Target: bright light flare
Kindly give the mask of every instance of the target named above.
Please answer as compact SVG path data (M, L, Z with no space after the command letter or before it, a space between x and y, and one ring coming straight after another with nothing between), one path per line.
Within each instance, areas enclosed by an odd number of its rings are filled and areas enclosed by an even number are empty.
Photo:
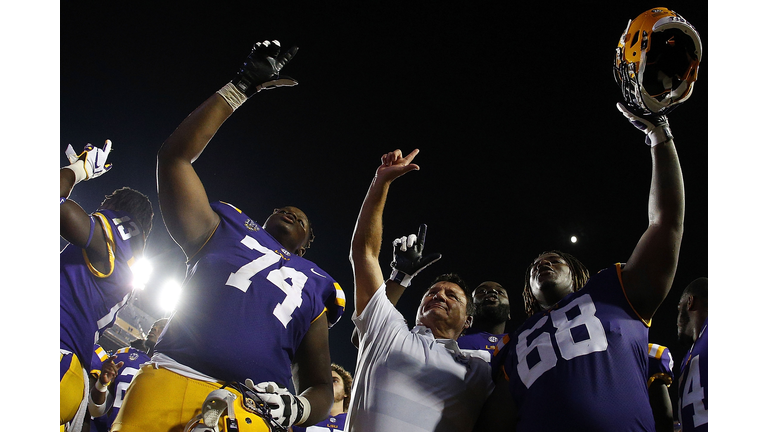
M578 240L576 236L571 236L570 240L572 243L576 243L577 241Z
M153 269L151 262L147 258L142 258L138 260L130 267L133 274L133 278L132 285L134 289L143 290L145 287L151 276Z
M162 287L158 297L159 304L162 310L166 312L170 312L174 310L181 294L181 284L174 280L168 280Z

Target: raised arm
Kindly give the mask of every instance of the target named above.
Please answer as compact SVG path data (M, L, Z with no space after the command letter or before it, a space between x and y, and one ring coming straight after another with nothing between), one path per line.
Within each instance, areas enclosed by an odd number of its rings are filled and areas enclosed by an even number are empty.
M396 150L382 156L382 163L378 168L367 193L360 211L354 231L351 245L350 260L352 264L355 287L355 307L358 314L362 313L372 296L384 281L379 259L383 232L382 216L390 184L396 178L412 170L419 169L418 165L411 163L420 150L416 149L403 158L401 150Z
M205 242L218 225L219 217L211 208L203 185L192 166L193 162L198 158L220 127L235 110L250 97L262 89L295 85L295 81L287 77L279 78L279 71L292 58L296 51L295 47L281 55L278 41L266 42L254 44L253 49L235 78L216 93L211 96L186 118L163 144L158 153L157 176L159 201L163 218L170 235L180 246L187 256L195 253Z
M91 233L91 220L88 214L76 203L67 199L77 183L98 177L111 169L112 165L105 162L111 150L111 141L106 139L104 149L87 144L82 153L77 155L70 144L64 152L71 164L60 169L60 235L69 243L87 250L91 263L100 271L104 270L108 259L108 251L104 234L100 224L95 224Z
M648 206L649 224L628 260L622 273L622 280L628 299L641 317L649 321L670 290L676 271L683 232L684 213L685 203L683 178L681 168L666 116L640 117L630 112L619 103L618 107L636 128L646 133L646 142L650 147L652 159L652 176Z

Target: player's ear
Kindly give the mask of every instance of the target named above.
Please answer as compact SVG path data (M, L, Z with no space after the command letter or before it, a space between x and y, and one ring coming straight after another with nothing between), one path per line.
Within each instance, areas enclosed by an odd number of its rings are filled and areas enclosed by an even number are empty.
M468 315L464 324L464 325L463 329L467 329L471 327L473 322L473 316Z
M696 301L698 300L692 295L688 295L688 297L686 301L687 310L690 311L695 311L699 309L699 305L700 301Z

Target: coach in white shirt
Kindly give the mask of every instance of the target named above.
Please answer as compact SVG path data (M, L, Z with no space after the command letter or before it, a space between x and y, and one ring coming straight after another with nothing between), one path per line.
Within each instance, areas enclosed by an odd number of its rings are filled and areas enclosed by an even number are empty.
M350 257L353 268L355 284L355 312L353 319L359 335L359 351L345 432L395 431L400 432L421 431L462 432L472 430L484 402L493 389L490 367L484 360L461 353L456 341L463 330L471 325L472 300L465 284L454 275L438 279L425 294L418 309L415 328L409 329L406 321L386 296L386 285L398 282L384 280L378 257L382 240L382 215L389 187L394 179L420 167L411 163L418 150L404 157L398 150L384 155L361 208L352 241Z

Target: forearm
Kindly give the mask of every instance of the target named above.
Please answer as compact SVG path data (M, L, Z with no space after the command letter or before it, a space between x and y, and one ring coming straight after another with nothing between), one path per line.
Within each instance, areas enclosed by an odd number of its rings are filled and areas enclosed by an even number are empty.
M360 211L353 235L350 256L355 281L356 307L357 312L361 313L368 301L375 291L384 281L378 261L383 235L383 212L390 183L378 181L375 177L370 186Z
M309 403L309 416L301 425L312 425L327 418L334 400L331 372L331 362L328 338L328 324L327 317L324 313L313 322L294 356L295 360L292 366L292 372L296 394L306 398Z
M651 151L653 164L651 186L648 208L650 225L666 225L670 230L682 232L684 217L685 202L683 177L680 164L673 140L652 147Z
M103 392L98 389L102 387L97 379L97 383L90 388L88 408L89 414L93 417L99 417L105 414L111 406L111 403L107 403L108 401L109 390L107 388L103 388Z
M195 161L203 151L221 126L234 111L219 94L215 93L211 96L189 115L177 128L165 142L162 146L158 154L159 163L179 159L191 163Z
M71 169L61 168L60 171L60 198L67 198L70 194L75 184L75 174Z
M298 426L306 426L313 425L327 418L330 412L333 402L333 388L332 384L325 384L311 387L302 393L301 395L307 399L311 408L310 414L306 421Z

